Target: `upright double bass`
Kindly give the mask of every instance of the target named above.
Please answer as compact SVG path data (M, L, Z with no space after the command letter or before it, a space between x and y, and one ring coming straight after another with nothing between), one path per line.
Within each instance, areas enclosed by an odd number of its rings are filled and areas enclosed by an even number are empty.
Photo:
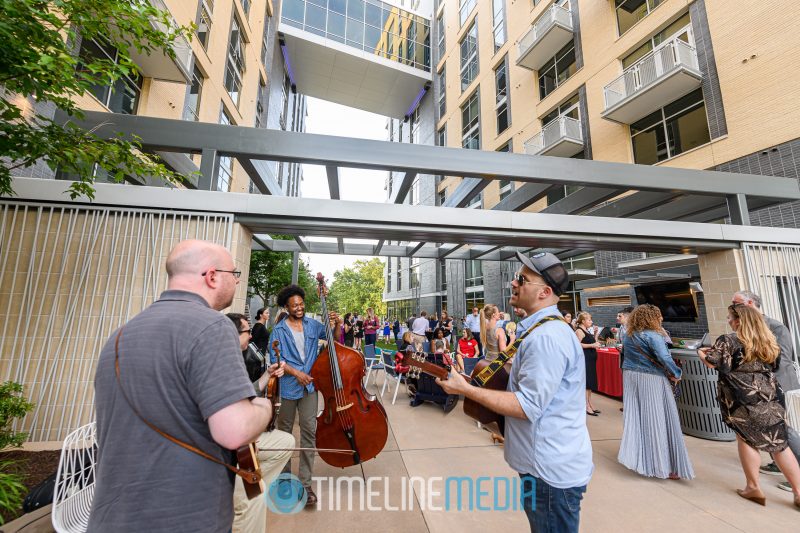
M360 352L336 342L330 323L325 294L324 277L319 272L316 279L319 285L321 306L326 329L327 346L320 353L311 370L314 385L324 402L324 408L317 418L316 447L323 449L352 450L352 454L333 453L320 450L318 455L329 465L342 468L359 464L377 456L385 446L388 436L388 425L385 410L375 396L368 393L364 388L365 360Z

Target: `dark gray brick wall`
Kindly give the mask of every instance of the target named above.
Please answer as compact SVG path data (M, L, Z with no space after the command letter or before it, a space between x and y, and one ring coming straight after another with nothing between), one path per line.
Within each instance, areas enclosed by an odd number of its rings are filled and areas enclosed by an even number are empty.
M638 252L606 251L600 251L595 253L595 268L597 273L597 277L605 277L628 273L631 271L627 269L621 269L617 267L618 262L642 259L642 253Z
M585 85L581 85L578 90L579 96L580 115L581 121L581 128L584 141L584 159L593 159L592 152L591 137L590 133L589 116L587 104L587 93Z
M779 176L800 179L800 138L762 150L717 166L713 170L761 175ZM800 202L792 202L750 212L751 223L757 226L800 228Z
M696 0L690 4L690 15L700 69L703 75L702 89L706 105L706 110L709 127L710 137L714 139L727 134L727 126L713 48L704 0Z
M575 1L570 2L572 17L574 40L576 63L576 68L579 69L583 67L582 41L580 27L579 2Z
M499 305L502 309L502 274L500 261L484 261L482 265L484 284L484 296L486 304L492 304Z

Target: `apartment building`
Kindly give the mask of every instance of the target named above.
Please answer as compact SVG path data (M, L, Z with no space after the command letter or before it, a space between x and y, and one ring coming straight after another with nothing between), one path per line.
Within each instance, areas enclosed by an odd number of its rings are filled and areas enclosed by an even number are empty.
M439 0L433 10L431 27L433 92L419 109L426 115L415 120L426 128L432 120L435 128L416 135L442 146L642 164L752 173L800 178L800 112L795 104L800 88L796 75L800 37L794 29L800 10L795 3L779 0L758 3L716 0ZM658 207L645 210L613 189L596 190L515 183L503 179L473 186L458 206L671 220L726 222L727 213L703 198L661 194ZM506 305L513 262L409 259L387 261L387 301L400 317L419 309L431 311L446 308L459 317L472 306L491 302ZM672 279L696 281L699 277L696 257L633 252L582 252L578 250L558 250L571 270L575 288L561 300L565 310L588 310L603 322L610 322L619 307L637 303L636 288ZM462 184L460 177L421 177L420 194L411 200L429 205L446 205ZM797 228L800 206L791 203L778 208L750 204L750 224ZM693 284L692 295L699 309L696 318L672 326L679 334L694 335L706 329L702 292ZM390 138L414 129L414 120L390 124Z

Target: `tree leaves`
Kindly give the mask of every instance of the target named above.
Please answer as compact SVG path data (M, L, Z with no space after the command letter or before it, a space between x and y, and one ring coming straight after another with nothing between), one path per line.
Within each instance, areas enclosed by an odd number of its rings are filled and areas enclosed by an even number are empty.
M139 143L120 139L104 140L91 133L69 125L65 128L40 111L36 103L50 102L70 116L81 116L75 101L94 85L107 85L123 76L137 77L139 73L127 50L131 47L149 54L161 52L174 59L173 41L181 36L191 38L192 26L175 27L171 14L159 10L146 2L109 2L105 0L0 0L0 41L4 44L0 58L0 157L7 163L0 166L0 195L11 195L11 169L29 167L42 159L51 167L78 176L68 191L71 197L86 196L93 199L96 164L118 181L126 176L149 176L173 183L182 181L183 177L167 169L155 156L141 152ZM78 57L75 44L79 39L96 41L117 50L117 61Z
M352 268L345 268L335 273L333 282L330 287L329 304L330 310L335 310L342 314L349 312L365 312L367 308L372 307L378 316L384 316L386 312L386 306L382 299L384 290L383 263L379 258L372 258L368 260L359 260L354 263Z

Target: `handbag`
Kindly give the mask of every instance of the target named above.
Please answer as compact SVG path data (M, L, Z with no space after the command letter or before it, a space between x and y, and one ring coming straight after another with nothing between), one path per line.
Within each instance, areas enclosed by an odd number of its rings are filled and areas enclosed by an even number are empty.
M680 382L675 382L670 379L671 375L665 365L661 361L642 350L637 341L634 341L635 348L640 354L644 356L655 365L664 371L672 390L673 397L677 401L680 397L682 393ZM680 368L681 364L679 361L675 361L676 365Z

